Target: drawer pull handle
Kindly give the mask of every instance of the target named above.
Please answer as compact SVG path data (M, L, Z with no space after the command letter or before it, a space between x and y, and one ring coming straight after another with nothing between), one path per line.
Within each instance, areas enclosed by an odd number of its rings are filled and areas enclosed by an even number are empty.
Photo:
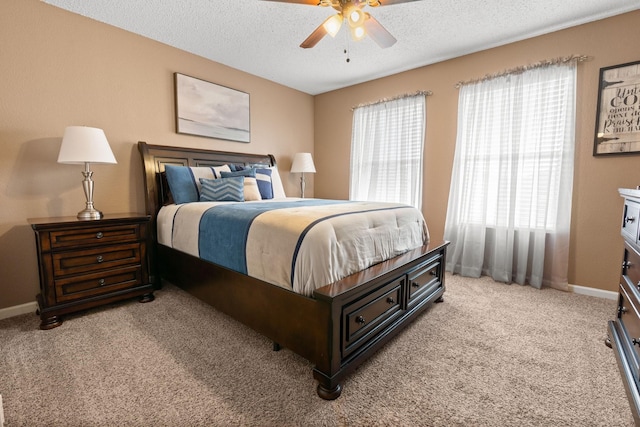
M625 220L626 223L631 223L635 221L635 217L631 216L630 217L626 217Z
M356 323L363 325L367 322L366 321L364 317L362 316L357 316L356 321Z
M387 300L386 300L388 304L392 305L396 302L395 301L393 297L388 297Z
M412 282L412 287L419 288L420 286L420 284L416 282Z
M99 239L103 238L103 236L104 236L102 232L98 232L97 234L96 232L96 238Z
M437 271L436 270L432 270L428 273L432 276L436 276L437 275Z
M626 260L622 262L622 268L630 268L632 264L631 263L630 261Z
M98 255L96 258L96 260L98 263L102 263L104 260L102 255Z
M640 339L633 338L632 341L633 345L639 345L640 347Z
M105 281L104 279L100 279L98 282L99 286L103 286L105 285Z

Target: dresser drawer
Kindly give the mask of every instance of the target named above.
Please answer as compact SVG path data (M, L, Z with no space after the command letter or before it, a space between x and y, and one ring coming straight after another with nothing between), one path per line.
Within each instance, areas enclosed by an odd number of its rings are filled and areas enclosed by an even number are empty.
M640 295L633 285L622 276L620 290L620 305L618 317L625 335L623 338L622 343L628 358L631 364L631 369L636 380L640 380L640 304L639 299Z
M90 246L129 242L134 242L142 238L139 224L129 224L118 226L107 226L87 228L66 229L51 231L49 235L51 245L51 249L77 248L84 246Z
M401 314L402 288L405 280L404 276L396 280L383 286L374 292L359 300L343 308L343 357L347 356L363 342L369 341L373 335L379 332L382 328Z
M408 274L408 279L409 307L434 293L441 285L440 277L441 277L443 265L441 256L436 257L423 264Z
M73 251L54 253L52 257L53 259L53 268L55 277L78 274L130 265L139 265L141 262L141 243L131 243L132 244L106 246L82 251Z
M624 259L623 263L622 274L628 276L629 280L636 286L640 286L640 254L637 253L635 249L625 242L624 249Z
M142 272L140 266L133 266L123 268L115 269L61 279L55 281L56 302L58 303L79 300L94 296L101 295L120 290L131 288L143 284Z
M622 223L621 228L621 234L627 239L633 242L637 241L638 235L638 226L640 211L640 204L629 200L625 200Z

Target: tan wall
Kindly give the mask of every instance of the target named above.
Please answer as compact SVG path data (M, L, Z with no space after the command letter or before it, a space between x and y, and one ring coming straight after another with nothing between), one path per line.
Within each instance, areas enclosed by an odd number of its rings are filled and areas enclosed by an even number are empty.
M86 125L104 129L117 160L118 165L97 165L93 167L96 185L95 204L98 209L111 213L144 210L141 162L136 146L137 141L144 140L150 143L257 153L271 153L276 156L287 193L295 195L298 191L297 178L288 174L293 154L299 151L313 152L313 97L127 32L33 0L0 1L0 309L33 301L39 289L34 237L26 218L73 215L84 207L84 195L81 188L81 166L59 165L56 160L64 128L69 125ZM251 142L248 144L175 134L174 129L173 72L190 75L249 93L251 113ZM309 176L307 193L313 196L313 177Z
M433 239L441 240L443 235L456 136L458 90L454 88L455 83L543 60L574 54L586 54L594 58L590 61L578 66L576 143L576 157L570 253L569 283L612 291L617 290L622 250L622 241L619 232L622 203L617 191L618 187L634 187L640 183L640 156L631 155L605 158L592 156L595 123L599 69L607 66L640 60L638 45L640 38L640 10L615 17L454 59L315 97L315 127L316 197L331 198L347 198L348 192L352 106L422 89L432 90L434 94L427 99L427 129L425 149L423 208Z

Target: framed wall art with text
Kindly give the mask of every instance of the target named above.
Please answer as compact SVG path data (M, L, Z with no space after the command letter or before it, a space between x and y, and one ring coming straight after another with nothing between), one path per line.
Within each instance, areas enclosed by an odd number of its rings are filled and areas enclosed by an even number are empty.
M600 73L595 135L593 156L605 155L640 154L640 61L601 68Z

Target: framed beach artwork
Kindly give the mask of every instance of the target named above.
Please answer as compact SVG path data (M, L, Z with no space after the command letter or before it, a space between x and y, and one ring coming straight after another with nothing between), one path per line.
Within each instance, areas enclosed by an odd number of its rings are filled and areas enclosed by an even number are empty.
M174 72L175 92L176 132L180 134L186 134L249 143L250 139L250 117L249 94L203 80Z
M605 155L640 154L640 61L601 68L600 73L595 135L593 156Z

